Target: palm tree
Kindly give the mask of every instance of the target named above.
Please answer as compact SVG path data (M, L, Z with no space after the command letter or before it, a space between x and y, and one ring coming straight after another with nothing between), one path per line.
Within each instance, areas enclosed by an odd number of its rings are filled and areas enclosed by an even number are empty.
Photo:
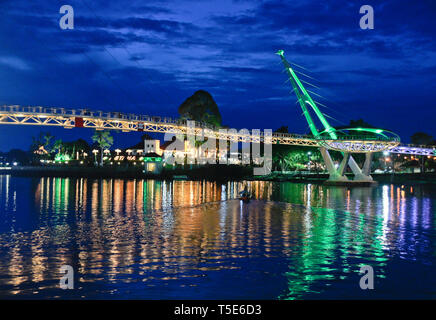
M57 153L57 154L61 153L64 147L64 142L60 139L59 139L55 141L53 145L52 151L58 152Z
M49 153L51 152L50 145L51 141L53 137L49 132L45 132L47 133L44 133L43 138L44 143L43 144L45 150Z
M33 152L39 149L42 144L39 138L37 137L32 137L32 143L30 149Z
M113 138L110 134L109 131L97 131L97 129L92 137L93 142L97 143L100 148L100 166L103 166L103 153L104 149L109 148L112 146L113 142Z
M281 169L279 170L284 171L287 169L287 165L286 160L287 154L283 153L275 152L277 153L273 154L273 161L277 169Z

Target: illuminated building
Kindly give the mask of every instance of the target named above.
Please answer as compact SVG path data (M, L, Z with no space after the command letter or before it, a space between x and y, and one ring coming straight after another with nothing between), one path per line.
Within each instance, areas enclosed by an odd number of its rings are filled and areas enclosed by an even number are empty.
M162 170L162 158L159 154L151 152L150 153L146 153L143 158L145 169L145 173L150 174L159 174Z

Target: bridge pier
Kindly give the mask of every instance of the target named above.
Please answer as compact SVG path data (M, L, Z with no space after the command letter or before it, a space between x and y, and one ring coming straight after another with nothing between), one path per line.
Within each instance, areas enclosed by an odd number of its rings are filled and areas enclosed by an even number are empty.
M350 158L349 165L352 171L353 171L354 177L353 181L362 181L369 182L373 181L373 179L370 175L370 170L372 158L372 157L367 155L371 153L366 153L366 157L365 162L363 167L364 169L362 170L355 161L353 157Z
M373 179L370 174L370 170L373 156L370 152L366 153L364 165L363 165L362 169L360 168L350 153L346 152L343 154L343 158L337 170L328 150L324 147L320 147L320 151L329 173L329 177L328 182L337 182L341 183L345 182L354 183L360 182L367 183L374 183ZM354 179L351 181L345 176L345 172L348 165L350 167L354 175Z
M371 172L371 166L373 157L373 153L372 153L369 152L365 154L365 160L364 165L362 170L365 175L369 176Z
M350 153L344 153L344 155L340 165L338 169L338 173L342 176L343 176L347 167L350 157Z
M320 147L320 151L323 159L326 165L326 167L329 173L329 181L348 181L348 178L342 173L344 172L341 173L336 169L333 161L328 150L324 147ZM343 164L344 168L346 167L346 164Z

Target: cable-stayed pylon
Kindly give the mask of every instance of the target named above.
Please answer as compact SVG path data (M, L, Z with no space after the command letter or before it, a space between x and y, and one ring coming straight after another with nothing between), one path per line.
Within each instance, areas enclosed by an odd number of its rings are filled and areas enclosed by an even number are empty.
M348 165L349 165L355 176L355 180L364 181L371 181L373 180L370 174L370 170L372 159L372 153L367 151L365 162L362 170L351 155L349 149L349 146L347 151L341 151L343 158L338 168L336 167L331 157L328 149L329 143L324 143L325 135L328 135L329 139L334 141L329 145L336 144L346 144L346 143L339 141L336 133L336 129L331 126L310 95L307 91L291 66L284 56L284 50L280 50L276 53L280 56L293 88L293 92L295 93L311 132L315 138L320 138L320 150L330 176L329 181L344 181L348 180L344 174ZM312 117L308 110L312 109L324 128L320 131L318 130ZM364 131L369 129L359 128ZM338 150L333 148L331 149Z
M312 134L317 138L320 134L309 112L308 108L312 109L324 127L324 131L329 132L329 135L334 139L338 138L333 131L333 129L315 103L307 91L294 71L291 67L289 62L285 59L283 50L279 50L277 53L280 57L284 65L290 81L293 87L293 90L297 96L298 101L301 107Z

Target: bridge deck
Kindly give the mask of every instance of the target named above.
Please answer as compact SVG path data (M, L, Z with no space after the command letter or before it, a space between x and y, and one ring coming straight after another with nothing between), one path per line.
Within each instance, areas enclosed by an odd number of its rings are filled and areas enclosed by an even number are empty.
M306 135L279 133L273 133L271 137L266 136L259 130L251 130L243 129L238 131L234 129L219 129L204 123L186 121L186 120L144 115L127 114L118 112L92 111L87 109L72 109L36 106L25 107L15 105L11 106L0 106L0 124L32 125L61 126L65 128L81 127L102 130L120 130L124 132L140 131L149 132L180 134L192 133L213 136L218 139L246 142L255 142L264 141L265 138L275 144L295 145L319 147L319 140ZM356 152L374 152L389 149L389 152L422 155L436 155L435 150L418 146L398 146L398 141L385 141L378 139L359 139L359 137L347 137L347 141L351 139L354 147L358 146L361 150Z

